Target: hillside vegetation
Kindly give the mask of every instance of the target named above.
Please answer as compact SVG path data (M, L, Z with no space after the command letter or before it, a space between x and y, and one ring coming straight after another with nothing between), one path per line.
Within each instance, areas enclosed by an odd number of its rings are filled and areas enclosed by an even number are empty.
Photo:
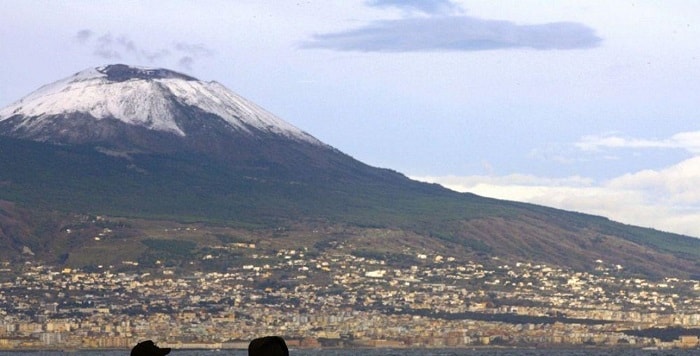
M594 268L596 259L623 265L632 273L657 277L670 274L700 275L700 239L615 223L604 218L527 204L483 198L470 194L455 193L441 187L412 181L395 172L369 167L349 158L342 166L315 167L259 160L233 163L206 155L193 153L159 154L116 153L88 146L59 146L0 137L0 200L6 201L1 210L3 244L12 252L29 245L33 252L55 261L65 261L83 247L78 242L90 238L94 231L65 236L66 227L75 225L75 216L100 215L136 220L166 221L204 226L223 226L271 236L292 229L303 235L321 226L342 227L349 238L365 237L376 243L374 250L396 253L402 249L390 236L382 240L367 235L372 231L399 231L411 237L406 243L424 243L438 250L456 251L482 258L497 256L513 260L539 261L587 269ZM132 245L124 258L138 258L142 255L166 253L188 258L183 251L194 246L180 243L176 253L163 247L157 237L147 235L127 223L115 229L135 239L121 241ZM318 244L336 237L321 236L308 243ZM201 247L211 244L199 241L196 246ZM91 251L91 255L110 254Z

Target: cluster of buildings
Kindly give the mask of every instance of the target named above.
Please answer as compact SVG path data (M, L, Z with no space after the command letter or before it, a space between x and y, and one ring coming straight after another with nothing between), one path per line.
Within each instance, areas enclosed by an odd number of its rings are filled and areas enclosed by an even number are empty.
M605 347L698 347L696 328L700 327L700 282L673 278L655 281L625 276L624 267L599 262L596 271L584 272L525 262L508 264L493 258L489 266L448 256L417 254L409 261L386 261L379 256L363 257L350 246L342 246L316 253L296 249L265 250L252 244L230 243L220 249L243 251L246 258L224 271L187 271L169 268L142 269L136 261L124 261L121 266L110 266L88 270L61 268L30 262L18 265L5 262L0 269L0 349L38 349L129 348L139 340L150 339L173 348L245 348L249 340L264 335L282 335L292 347L468 347L494 345L515 346L555 346L578 345ZM677 328L681 335L671 340L650 336L634 336L626 331L653 328ZM206 254L197 258L214 260L216 254Z

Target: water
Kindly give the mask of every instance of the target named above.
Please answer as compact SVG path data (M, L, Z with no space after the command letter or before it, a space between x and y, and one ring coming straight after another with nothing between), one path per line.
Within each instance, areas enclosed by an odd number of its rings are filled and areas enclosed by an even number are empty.
M291 350L289 355L296 356L416 356L459 356L463 355L470 356L560 356L609 355L632 356L700 355L700 350L654 350L620 349L603 350L599 349L480 349L420 349L416 350L402 349L357 349L355 350ZM128 350L122 351L81 351L71 352L49 351L38 351L28 352L24 351L10 352L0 352L0 356L122 356L130 354ZM216 356L220 355L247 356L247 350L224 350L220 351L200 350L173 350L169 355L178 356Z

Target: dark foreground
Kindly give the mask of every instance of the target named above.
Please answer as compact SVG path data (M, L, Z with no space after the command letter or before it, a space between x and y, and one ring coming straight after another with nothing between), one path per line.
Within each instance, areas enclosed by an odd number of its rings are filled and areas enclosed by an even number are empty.
M645 356L678 355L698 355L699 350L680 350L676 349L666 350L614 349L605 350L597 349L419 349L415 350L403 349L368 349L346 350L325 350L291 350L290 355L307 356L353 356L357 355L370 356L451 356L465 355L482 356L515 356L519 355L530 356L550 355L557 356L571 355L575 356L588 355L641 355ZM86 356L115 356L128 355L128 350L122 351L76 351L70 352L48 351L20 352L0 352L0 356L61 356L65 355ZM223 355L246 356L247 350L173 350L169 355L178 356L210 356Z

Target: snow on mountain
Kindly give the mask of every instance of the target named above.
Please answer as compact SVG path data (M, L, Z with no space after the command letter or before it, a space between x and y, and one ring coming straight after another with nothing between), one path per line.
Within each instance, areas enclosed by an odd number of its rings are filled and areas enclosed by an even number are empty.
M236 94L217 82L204 82L177 72L164 69L126 66L119 64L88 69L77 73L69 77L44 86L18 101L0 110L0 122L19 116L30 120L23 120L20 125L24 129L31 131L49 123L44 118L52 116L76 113L85 113L98 120L109 118L116 119L128 124L142 126L153 130L169 132L182 136L188 135L176 122L176 104L195 107L205 112L218 116L238 131L254 134L255 130L315 144L323 144L312 136L273 115L250 101Z

